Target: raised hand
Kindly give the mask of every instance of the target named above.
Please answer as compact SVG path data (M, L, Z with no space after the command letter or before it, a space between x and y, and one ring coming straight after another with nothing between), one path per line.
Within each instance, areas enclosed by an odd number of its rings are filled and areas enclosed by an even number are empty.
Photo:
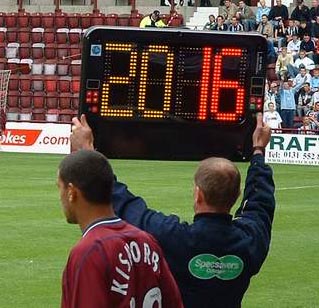
M82 114L80 118L74 117L72 120L73 125L72 126L72 133L70 137L71 145L71 152L73 152L77 151L81 149L94 150L94 146L93 144L94 140L92 131L88 123L84 114Z

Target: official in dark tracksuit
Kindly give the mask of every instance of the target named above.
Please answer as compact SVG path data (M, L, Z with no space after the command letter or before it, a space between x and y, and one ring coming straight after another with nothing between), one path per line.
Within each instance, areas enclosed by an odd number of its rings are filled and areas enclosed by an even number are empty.
M274 191L274 185L271 168L265 164L262 150L270 140L270 129L262 123L262 117L258 116L257 126L253 138L254 150L246 180L243 201L233 217L228 213L239 195L240 185L240 176L237 168L230 162L224 159L210 159L202 161L195 175L194 202L195 217L192 224L181 222L177 216L173 215L168 216L147 207L143 199L135 196L128 190L126 185L116 181L113 192L112 202L117 215L132 224L152 234L159 242L182 294L184 305L189 308L231 308L240 307L243 296L249 285L251 277L258 273L268 253L271 236L271 230L275 206ZM80 139L81 130L89 128L83 115L80 121L75 119L72 139L76 138ZM207 193L207 179L213 179L223 192L212 196ZM230 201L226 204L220 204L224 199ZM92 147L92 142L85 148ZM227 192L227 187L234 187ZM77 139L74 143L81 144Z

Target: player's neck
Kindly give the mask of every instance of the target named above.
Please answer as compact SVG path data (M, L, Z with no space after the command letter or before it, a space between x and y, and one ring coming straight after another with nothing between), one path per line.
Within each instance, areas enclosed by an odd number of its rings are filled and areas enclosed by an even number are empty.
M95 221L103 219L106 219L115 217L115 214L112 207L111 206L99 205L91 205L84 210L79 216L78 219L78 223L82 231L83 231L91 224Z

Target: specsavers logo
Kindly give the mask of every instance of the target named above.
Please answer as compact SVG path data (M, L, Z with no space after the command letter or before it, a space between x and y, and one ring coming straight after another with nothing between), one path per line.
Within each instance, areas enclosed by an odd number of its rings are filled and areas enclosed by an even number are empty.
M227 255L219 258L214 255L210 254L202 254L196 256L189 261L188 267L190 272L194 277L205 280L210 279L215 277L222 280L231 280L236 278L242 273L244 265L242 259L234 255Z
M32 146L37 140L42 131L42 130L21 129L7 129L4 133L0 138L0 144L2 145L11 146L9 145L16 146Z

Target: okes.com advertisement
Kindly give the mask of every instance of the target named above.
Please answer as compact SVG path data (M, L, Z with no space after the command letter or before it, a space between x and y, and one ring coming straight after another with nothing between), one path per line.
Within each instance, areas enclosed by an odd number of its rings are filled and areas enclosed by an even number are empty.
M39 153L47 153L66 154L70 153L70 139L71 125L69 124L36 123L16 122L8 122L6 125L6 129L4 133L0 138L0 152L16 152Z

